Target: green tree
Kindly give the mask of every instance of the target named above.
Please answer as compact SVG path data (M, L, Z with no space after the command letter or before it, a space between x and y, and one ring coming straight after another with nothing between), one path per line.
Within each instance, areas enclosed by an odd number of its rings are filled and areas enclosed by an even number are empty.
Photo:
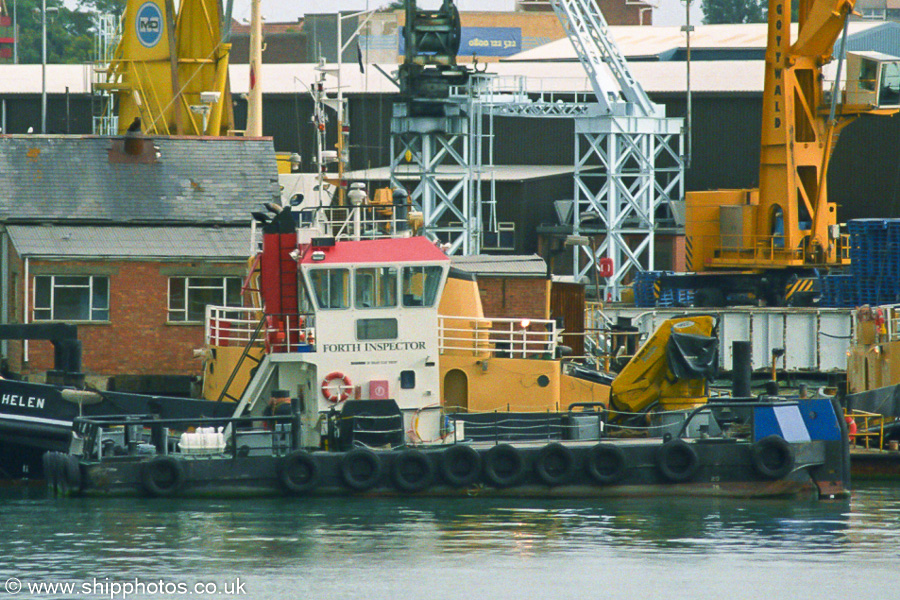
M93 13L104 13L113 14L117 16L121 15L125 8L126 0L78 0L78 7L82 12Z
M73 10L64 6L62 0L46 0L47 12L47 63L52 64L68 64L89 62L93 60L95 27L94 15L99 12L121 13L124 8L125 0L81 0L77 8ZM17 0L17 13L19 29L19 62L25 64L40 64L42 56L42 47L41 0Z
M765 22L767 15L767 0L701 0L701 6L704 13L704 24L756 23Z

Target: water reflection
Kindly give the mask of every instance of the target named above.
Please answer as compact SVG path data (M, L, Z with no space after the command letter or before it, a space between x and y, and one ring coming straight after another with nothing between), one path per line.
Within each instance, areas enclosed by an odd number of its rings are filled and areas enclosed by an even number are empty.
M256 501L205 501L62 499L22 499L6 501L2 517L7 535L0 545L0 555L15 558L14 545L28 543L33 554L52 563L71 564L82 556L122 565L227 560L239 555L259 556L262 564L271 559L301 558L312 552L339 556L359 553L419 551L453 553L531 552L577 552L603 547L662 549L700 553L733 548L785 549L791 551L839 551L844 544L878 530L882 520L898 518L897 499L883 498L891 506L878 508L879 497L872 496L865 513L851 513L849 502L812 502L673 499L623 499L596 501L535 501L468 499L386 501L361 498L303 501L275 499ZM850 536L851 523L856 523L859 531Z
M134 577L240 573L263 577L291 593L342 584L345 578L415 567L433 577L450 577L442 571L448 564L465 565L484 586L494 581L493 571L522 567L566 571L576 581L587 576L580 565L598 565L628 573L658 563L661 571L689 559L707 570L697 576L715 580L720 564L729 565L736 557L792 572L789 565L816 562L871 565L873 559L896 558L900 544L900 487L883 486L856 491L852 501L809 502L676 498L605 499L592 501L472 499L414 499L391 501L360 498L301 500L281 499L228 501L125 499L54 499L37 492L3 493L0 515L0 572L40 580L63 576L72 579L101 576ZM383 596L390 597L395 588L385 588Z

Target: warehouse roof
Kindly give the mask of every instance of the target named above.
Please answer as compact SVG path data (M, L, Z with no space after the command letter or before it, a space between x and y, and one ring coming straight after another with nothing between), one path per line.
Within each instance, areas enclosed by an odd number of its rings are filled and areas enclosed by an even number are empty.
M691 90L698 93L762 92L767 24L738 24L734 25L697 25L692 35ZM679 27L643 26L616 26L609 29L626 58L635 77L648 93L684 92L686 85L685 68L683 60L685 38ZM492 63L485 63L483 67L502 78L509 78L510 87L518 86L513 77L526 77L528 91L563 92L591 91L586 76L568 39L564 38ZM263 64L259 80L266 94L295 94L306 96L309 85L321 75L316 64ZM850 23L847 48L852 51L873 50L900 56L900 23L873 21L855 21ZM355 62L343 64L341 81L345 94L397 94L397 87L372 65L367 65L363 74ZM90 68L85 65L49 65L47 83L49 93L63 94L68 86L70 93L81 94L90 93ZM39 65L0 65L0 94L39 94L41 81ZM229 70L233 94L248 92L249 65L230 65ZM397 72L397 63L383 63L378 65L386 73ZM335 77L329 75L326 85L334 87Z
M121 137L16 135L0 137L0 222L68 221L122 223L248 223L252 211L262 202L280 200L280 191L272 140L259 138L216 138L154 137L141 160L130 158L121 152Z
M495 255L473 255L469 256L451 256L451 267L476 276L497 277L547 277L547 265L543 258L537 255L515 255L511 256Z
M668 27L610 26L609 31L624 56L628 59L656 57L664 60L675 51L685 47L686 37L679 26ZM720 24L695 26L691 38L692 52L706 50L765 49L767 41L767 23L754 23L750 24ZM569 38L562 38L532 49L504 58L500 62L514 62L579 61ZM898 24L875 21L855 21L850 23L848 33L848 43L879 28L894 29L900 27ZM791 38L796 38L798 23L791 23Z
M116 259L197 260L201 259L222 260L246 260L250 252L250 227L143 227L109 226L23 225L12 225L7 228L10 239L19 255L23 257L55 257L64 256L71 259L88 258Z
M560 175L572 174L575 166L557 165L494 165L490 167L484 167L484 171L481 176L483 180L506 181L522 181ZM387 181L390 177L390 167L373 168L356 170L345 173L346 178L352 180ZM455 181L462 179L464 174L462 168L451 165L438 165L434 168L436 180ZM419 179L418 167L411 165L399 164L395 174L398 180Z

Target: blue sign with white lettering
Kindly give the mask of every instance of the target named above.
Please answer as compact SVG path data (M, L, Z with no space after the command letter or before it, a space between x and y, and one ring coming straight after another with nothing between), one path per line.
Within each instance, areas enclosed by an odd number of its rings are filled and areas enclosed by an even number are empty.
M142 45L148 48L154 47L160 40L162 36L163 22L161 11L157 4L153 2L145 2L137 11L135 22L136 26L136 31L138 39Z
M458 52L458 56L470 56L474 54L480 56L510 56L521 51L522 43L521 28L480 27L463 27L461 34L461 44Z
M473 55L482 56L509 56L519 53L522 49L522 39L521 28L485 27L461 27L461 41L458 55L468 57ZM402 27L398 32L399 42L399 52L401 56L405 55L405 40Z

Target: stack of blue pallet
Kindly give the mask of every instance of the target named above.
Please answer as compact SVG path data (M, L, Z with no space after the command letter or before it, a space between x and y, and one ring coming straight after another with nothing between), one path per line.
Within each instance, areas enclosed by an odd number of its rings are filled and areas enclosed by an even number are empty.
M861 219L848 221L851 264L848 274L828 274L821 279L822 289L821 306L836 307L851 307L866 304L890 304L900 302L900 219Z
M643 271L636 274L633 286L636 307L652 307L656 305L655 289L655 284L662 272L660 271Z
M656 283L662 275L671 273L671 271L644 271L637 273L633 286L636 306L641 307L656 307L689 306L693 301L693 290L676 290L668 289L659 291L657 298Z
M858 293L856 279L852 274L829 274L821 278L821 295L820 306L826 307L843 308L847 307L852 308L858 306Z

